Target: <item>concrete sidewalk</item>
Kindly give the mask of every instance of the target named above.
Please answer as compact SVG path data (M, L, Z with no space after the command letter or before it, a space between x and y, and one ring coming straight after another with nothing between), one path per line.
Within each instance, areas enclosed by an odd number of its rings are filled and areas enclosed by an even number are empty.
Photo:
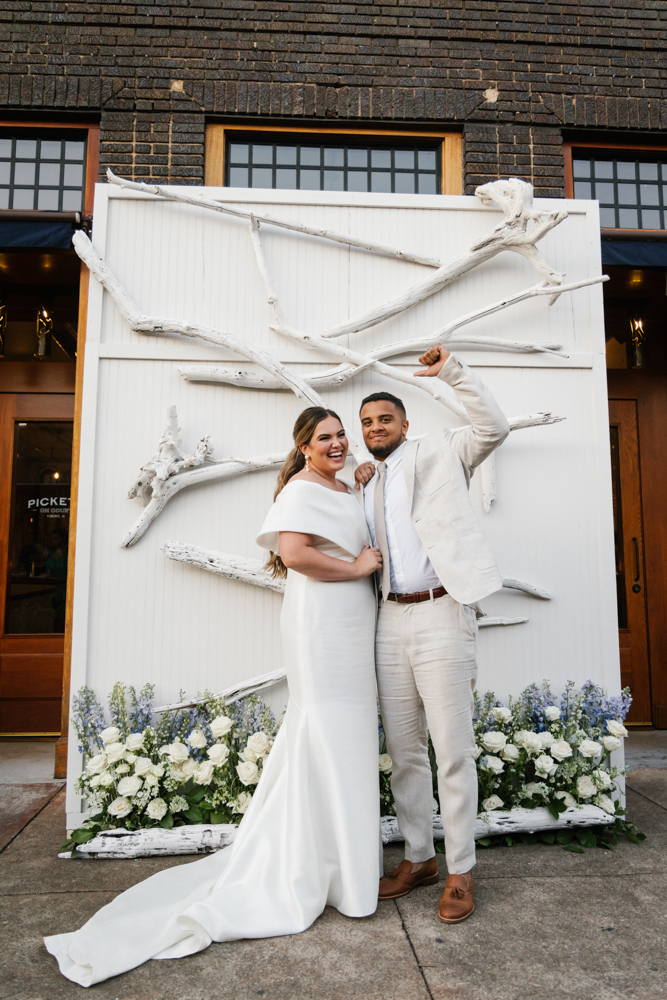
M628 780L629 815L649 838L642 845L619 844L613 852L592 849L581 856L543 845L479 850L477 910L468 921L451 927L438 922L435 914L442 885L419 889L400 901L382 904L373 918L350 921L329 908L310 930L296 937L212 945L207 951L182 961L154 962L90 990L100 1000L248 1000L445 1000L578 1000L601 997L607 1000L667 1000L665 927L667 915L667 770L653 767L634 771ZM76 929L98 909L125 888L170 865L192 863L192 859L142 859L134 861L59 860L55 855L64 837L64 794L61 790L0 854L2 951L1 1000L56 1000L83 996L80 988L63 979L41 943L42 935ZM391 868L401 860L400 849L385 848L385 864Z

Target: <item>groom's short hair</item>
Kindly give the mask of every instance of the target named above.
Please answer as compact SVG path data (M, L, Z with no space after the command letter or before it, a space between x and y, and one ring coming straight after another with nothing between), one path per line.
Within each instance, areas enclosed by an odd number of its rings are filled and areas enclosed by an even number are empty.
M402 413L404 418L406 417L406 409L401 399L388 392L376 392L363 399L360 408L360 412L367 403L379 401L389 401Z

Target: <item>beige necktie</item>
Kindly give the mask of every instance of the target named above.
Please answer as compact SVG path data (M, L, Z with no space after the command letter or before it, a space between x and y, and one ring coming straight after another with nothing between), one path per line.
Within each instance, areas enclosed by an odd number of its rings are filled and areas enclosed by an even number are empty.
M380 462L377 467L377 478L374 495L374 518L376 542L382 556L382 570L378 575L382 593L382 600L386 602L390 589L390 568L389 551L387 539L384 506L384 490L386 471L386 462Z

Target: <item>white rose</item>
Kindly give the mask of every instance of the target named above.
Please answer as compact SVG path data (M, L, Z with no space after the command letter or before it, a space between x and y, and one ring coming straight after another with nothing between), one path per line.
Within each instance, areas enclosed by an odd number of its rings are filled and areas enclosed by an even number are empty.
M598 769L593 772L592 777L598 789L605 790L611 787L612 783L611 777L607 771L602 769Z
M215 744L209 748L207 752L209 758L216 767L223 766L229 756L229 749L226 744Z
M555 793L555 797L559 799L563 800L567 808L573 808L577 807L577 803L575 798L571 794L564 790L560 790Z
M103 787L107 787L111 786L114 782L114 777L109 771L105 771L100 774L100 783Z
M143 748L143 745L145 737L145 733L132 733L127 737L126 744L127 748L131 751L136 751Z
M528 733L529 732L525 730L521 730L516 732L514 736L514 743L520 747L524 747L525 743L525 738Z
M197 762L193 759L189 758L181 766L181 772L183 776L187 778L192 777L195 773L198 766Z
M144 780L146 787L154 787L158 786L159 782L158 778L152 773L146 775Z
M150 801L145 811L147 816L151 819L158 820L162 819L166 813L168 808L166 802L160 798L155 798Z
M115 764L121 761L125 755L125 746L121 743L115 743L108 746L106 750L107 758L107 762L110 764Z
M271 741L267 734L263 732L256 732L248 738L247 745L253 752L259 756L266 756L269 752L271 748Z
M207 741L205 735L199 730L195 730L189 735L188 740L192 748L201 749L207 746Z
M117 787L118 794L123 797L134 796L139 792L143 785L142 779L135 775L122 778Z
M212 761L205 761L200 763L194 774L194 780L197 784L204 785L208 785L212 779L215 766Z
M503 749L507 742L507 737L502 733L498 731L490 731L485 733L480 737L480 741L484 749L492 753L498 753Z
M126 761L131 764L135 762L137 758L137 755L131 752L126 751L125 758Z
M553 742L550 747L550 752L552 757L559 762L571 756L572 756L572 749L569 743L566 740L562 739Z
M96 788L101 784L101 779L99 774L95 774L92 778L90 782L90 788Z
M120 735L120 731L116 726L106 728L100 733L100 737L104 745L118 742Z
M501 752L502 759L509 762L516 762L520 756L520 751L518 747L513 744L507 743Z
M542 749L548 749L552 745L555 740L555 738L550 731L544 731L538 734L540 739Z
M181 764L188 759L189 753L188 747L184 744L179 742L175 742L160 749L160 753L167 755L172 763L177 765Z
M535 766L535 771L538 776L544 778L554 774L558 766L558 765L550 755L544 754L536 758L534 762Z
M560 718L560 709L556 706L547 706L544 711L544 716L548 721L553 722Z
M118 797L107 807L107 811L112 817L121 818L128 815L132 810L132 805L125 797Z
M601 753L602 749L599 743L585 738L578 746L578 750L583 757L592 759L598 757Z
M537 794L543 796L547 794L546 786L540 782L531 782L526 784L525 789L525 793L526 797L532 797Z
M211 731L214 738L218 739L224 736L233 728L233 721L227 717L223 715L217 717L211 721L210 726Z
M619 722L615 720L611 720L607 719L605 723L610 734L615 737L620 738L628 736L628 730Z
M586 798L594 795L597 789L591 777L587 775L582 775L577 780L577 791L580 796Z
M476 745L474 753L474 759L477 760L482 754L484 752L482 747L478 745Z
M186 776L183 772L181 766L175 765L171 765L169 768L169 776L172 780L181 781L181 782L186 780Z
M245 761L240 764L236 768L239 778L244 785L256 784L259 780L259 770L255 762L249 761Z
M512 717L511 709L501 706L497 706L492 709L492 713L498 722L506 723L510 721Z
M380 772L385 773L390 773L393 767L393 763L392 759L389 754L385 753L379 756L379 768Z
M618 737L609 735L603 735L600 740L605 750L611 752L619 749L621 745L621 741Z
M241 791L238 796L231 804L234 812L237 813L245 814L249 806L252 799L251 793L246 791Z
M255 763L258 761L259 757L251 748L247 747L242 751L240 752L239 757L241 760L253 763Z
M151 768L151 773L160 779L164 775L165 771L165 766L162 764L153 764Z
M92 773L97 774L105 770L107 758L105 752L94 756L90 759L86 765L86 770Z
M505 804L497 795L493 795L483 801L482 805L484 810L488 812L501 807Z
M116 768L116 775L120 775L124 774L129 773L130 767L128 763L122 762Z
M542 744L541 735L535 732L525 731L523 735L523 747L530 753L539 753L542 749Z
M488 772L496 775L501 773L504 769L504 764L501 759L496 756L492 756L486 755L481 764L482 769Z
M598 806L611 816L615 815L615 807L614 803L610 797L605 795L598 795L594 801Z
M136 758L134 768L135 774L143 777L151 771L153 766L152 761L147 757L140 756Z

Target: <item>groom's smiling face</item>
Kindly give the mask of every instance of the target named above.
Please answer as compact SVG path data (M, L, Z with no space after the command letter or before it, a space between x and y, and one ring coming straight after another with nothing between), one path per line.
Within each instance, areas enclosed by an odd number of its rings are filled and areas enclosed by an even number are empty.
M409 425L404 412L389 400L378 400L365 403L360 413L364 441L371 454L376 458L382 460L389 455L405 441Z

